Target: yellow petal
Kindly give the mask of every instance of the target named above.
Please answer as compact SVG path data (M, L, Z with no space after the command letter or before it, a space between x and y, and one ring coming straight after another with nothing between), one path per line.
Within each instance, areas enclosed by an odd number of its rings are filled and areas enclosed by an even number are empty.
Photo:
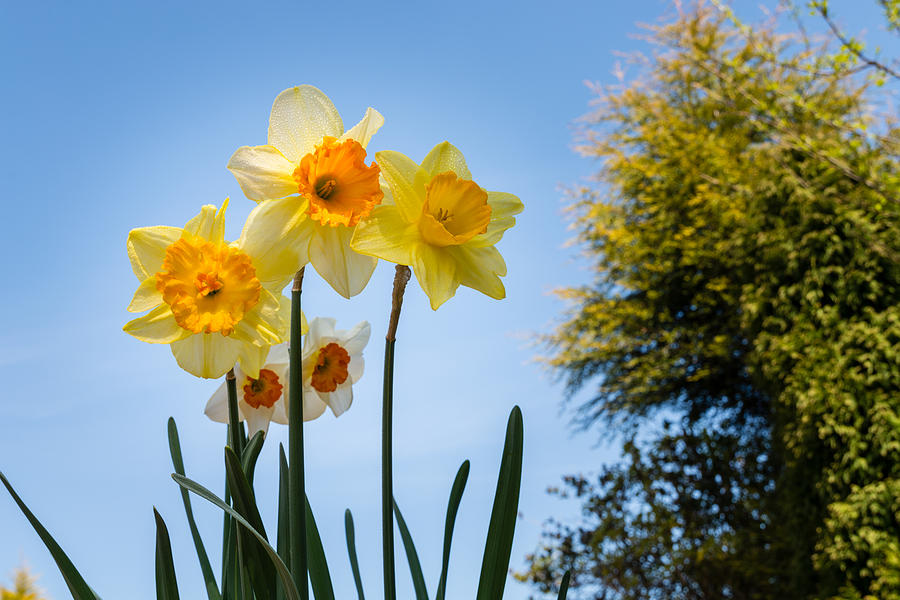
M456 174L461 179L471 180L472 176L466 164L463 154L454 146L448 142L444 141L433 148L428 154L422 162L421 166L429 175L433 176L445 172L450 171Z
M521 212L524 207L520 199L512 194L500 192L488 192L488 204L491 208L491 219L485 232L474 237L466 244L471 247L480 247L493 245L500 241L506 230L512 227L516 222L515 215Z
M272 146L265 145L256 147L244 146L237 149L229 160L227 167L235 177L244 193L249 199L259 202L264 200L280 198L298 193L298 186L293 177L294 166L279 150Z
M394 202L401 211L404 218L407 222L416 222L420 216L425 199L425 185L430 176L411 159L396 151L382 151L375 154L375 159L381 169L381 174L387 182L392 192Z
M343 124L340 116L330 99L321 91L311 85L303 85L285 90L276 97L271 111L268 132L268 144L280 150L285 157L294 164L299 164L302 157L314 151L315 145L321 142L324 136L339 137L343 134Z
M127 243L127 251L135 275L142 281L160 271L165 257L166 248L180 238L182 234L182 228L163 226L155 226L132 229L129 233Z
M221 243L224 239L224 220L225 212L229 203L229 199L227 197L218 211L214 205L204 205L199 214L192 219L185 225L184 232L189 234L196 235L215 243Z
M457 265L457 274L460 284L477 290L495 299L505 299L505 288L498 276L506 276L506 265L504 259L494 246L482 247L473 247L466 245L448 249L452 255Z
M432 309L435 310L455 294L459 284L456 273L456 264L451 255L443 248L434 247L427 244L419 244L414 250L412 267L420 286L429 298Z
M311 241L309 251L310 261L318 273L331 285L333 289L347 299L361 292L369 281L377 263L377 259L359 254L350 249L350 241L353 234L353 228L341 226L317 226Z
M123 327L124 331L142 341L150 343L172 343L192 335L190 331L179 326L176 322L169 306L164 304L144 316L131 320Z
M233 338L224 336L219 333L195 334L171 344L171 349L179 366L188 372L198 377L209 378L217 378L222 376L235 365L240 353L242 342Z
M152 309L163 302L162 294L157 289L156 285L157 281L155 276L151 276L146 279L140 284L133 297L131 302L127 308L127 311L137 313Z
M235 326L233 337L242 341L259 345L271 345L279 343L287 339L289 320L283 318L282 303L277 296L264 287L260 294L260 301L250 310L244 316Z
M244 226L238 245L240 249L250 256L256 270L256 276L264 286L284 286L309 259L309 246L314 226L311 220L307 218L308 201L299 195L286 198L262 202L252 210Z
M341 142L345 139L354 139L365 148L374 134L384 125L384 117L377 111L370 106L361 121L341 136Z
M238 359L240 363L241 370L248 376L255 379L259 378L259 371L264 365L270 349L270 345L258 346L248 343L242 343L240 347Z
M358 223L351 241L351 249L361 254L383 259L397 264L408 265L412 262L412 248L422 240L417 226L404 220L399 209L395 206L381 206L375 207L370 215Z

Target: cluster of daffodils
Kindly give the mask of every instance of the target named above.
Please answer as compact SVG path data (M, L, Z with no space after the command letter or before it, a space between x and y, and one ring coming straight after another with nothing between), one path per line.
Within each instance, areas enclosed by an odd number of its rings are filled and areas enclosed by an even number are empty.
M227 165L247 197L255 202L237 242L224 241L224 218L228 200L219 208L207 205L182 228L162 226L133 229L128 236L128 254L139 285L127 310L145 314L125 324L124 331L145 342L169 345L179 366L197 377L218 378L233 370L238 385L240 418L246 420L251 433L267 430L270 421L287 423L286 409L290 302L281 292L298 271L309 263L338 294L349 298L363 291L380 259L410 267L435 310L464 285L497 299L504 298L505 262L495 246L523 208L519 199L511 194L487 191L474 182L461 152L447 141L437 145L420 164L394 150L378 152L370 161L366 147L385 119L370 107L360 122L347 131L333 103L319 89L306 85L287 89L276 97L269 120L267 145L239 147ZM352 403L352 386L363 373L362 352L371 332L366 321L347 331L336 330L334 319L316 318L303 327L302 371L304 420L318 418L328 406L337 417ZM224 384L211 398L205 413L215 421L229 421Z

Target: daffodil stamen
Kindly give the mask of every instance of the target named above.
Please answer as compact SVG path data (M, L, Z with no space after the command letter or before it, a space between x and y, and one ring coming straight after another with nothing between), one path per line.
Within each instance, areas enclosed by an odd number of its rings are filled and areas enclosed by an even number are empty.
M227 336L232 334L235 326L259 301L262 287L250 257L238 249L222 244L215 244L202 238L190 236L181 238L167 247L161 271L156 274L156 288L162 295L164 302L170 306L177 325L194 333L220 333Z
M346 349L336 343L331 342L319 350L315 365L312 373L311 386L320 392L334 392L338 386L346 381L349 375L348 367L350 360L350 356Z
M322 225L354 227L361 218L366 217L376 205L380 203L383 197L379 182L380 169L377 164L365 165L366 152L362 145L352 138L341 141L327 135L314 151L304 156L293 173L300 194L309 199L309 217Z
M470 180L462 179L452 172L444 172L434 176L426 186L425 199L419 224L419 229L424 240L430 244L440 247L459 245L486 231L491 218L491 208L488 202L487 192Z
M283 386L280 382L278 376L273 370L263 368L259 372L259 378L255 379L247 376L242 387L243 395L243 399L251 408L258 408L262 406L270 409L281 398L283 391Z

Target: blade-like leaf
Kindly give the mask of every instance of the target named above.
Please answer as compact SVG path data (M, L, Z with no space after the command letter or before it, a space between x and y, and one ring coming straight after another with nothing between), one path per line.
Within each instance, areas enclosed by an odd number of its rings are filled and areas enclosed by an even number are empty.
M226 504L213 493L201 485L181 475L173 474L173 479L181 486L199 495L233 517L242 527L248 531L259 541L274 565L284 587L287 600L300 600L300 596L294 584L288 569L277 553L267 542L265 538L251 526L247 520L231 507Z
M566 600L569 584L571 572L568 569L564 574L561 581L560 586L558 597L558 600Z
M99 598L88 585L65 553L50 534L23 502L1 471L0 479L24 515L46 546L57 565L63 577L74 600L99 600Z
M265 435L262 431L258 431L250 440L248 443L245 443L241 454L241 461L244 472L248 481L252 487L257 459L264 443Z
M179 600L179 596L170 539L164 520L154 506L153 512L156 523L156 551L155 555L157 600Z
M445 596L449 564L452 537L459 505L463 493L465 488L470 467L469 461L465 459L458 471L451 489L445 522L443 546L442 568L435 600L444 600Z
M364 600L364 595L355 542L355 529L351 511L346 508L345 515L345 527L348 552L349 557L359 600Z
M397 519L398 527L407 557L414 588L417 600L428 600L427 591L417 552L411 535L397 503L394 498L393 508Z
M189 527L193 540L209 600L221 600L221 596L201 537L195 521L188 491L180 489ZM171 456L175 472L183 476L185 475L185 471L177 429L174 419L170 417L168 421L168 437Z
M328 568L323 546L310 504L307 497L306 502L306 530L309 577L315 600L335 600L333 587Z
M236 454L230 447L225 447L226 476L232 493L234 507L266 541L267 538L262 520L257 507L254 493L250 484L243 471L243 467ZM255 595L260 598L274 598L276 574L271 562L267 557L264 548L246 532L241 532L238 539L244 566L247 570Z
M277 551L285 564L290 564L290 548L289 537L290 533L289 514L289 468L283 445L279 444L279 488L278 511L277 534ZM284 592L280 585L276 588L276 600L284 600Z
M523 437L523 427L521 411L517 405L512 410L509 418L500 470L487 536L476 600L496 600L502 597L508 573L509 562L517 515L521 476Z

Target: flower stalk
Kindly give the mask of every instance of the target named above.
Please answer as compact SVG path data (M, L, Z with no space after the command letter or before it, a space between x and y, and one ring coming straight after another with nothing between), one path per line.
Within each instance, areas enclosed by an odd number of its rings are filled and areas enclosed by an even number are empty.
M303 434L302 363L301 359L302 339L301 293L303 276L305 267L296 272L292 287L291 322L289 348L289 402L288 406L289 436L289 496L290 500L289 513L290 517L291 573L302 600L308 600L309 596L307 572L308 568L306 538L306 505Z
M242 451L242 445L241 424L239 419L235 372L233 368L226 373L226 385L228 400L229 424L229 438L231 446L237 455L240 456Z
M393 510L392 459L392 411L394 347L404 291L411 275L409 267L397 264L392 295L392 306L386 339L384 366L382 450L382 505L383 539L384 600L396 600L396 587L394 561Z

